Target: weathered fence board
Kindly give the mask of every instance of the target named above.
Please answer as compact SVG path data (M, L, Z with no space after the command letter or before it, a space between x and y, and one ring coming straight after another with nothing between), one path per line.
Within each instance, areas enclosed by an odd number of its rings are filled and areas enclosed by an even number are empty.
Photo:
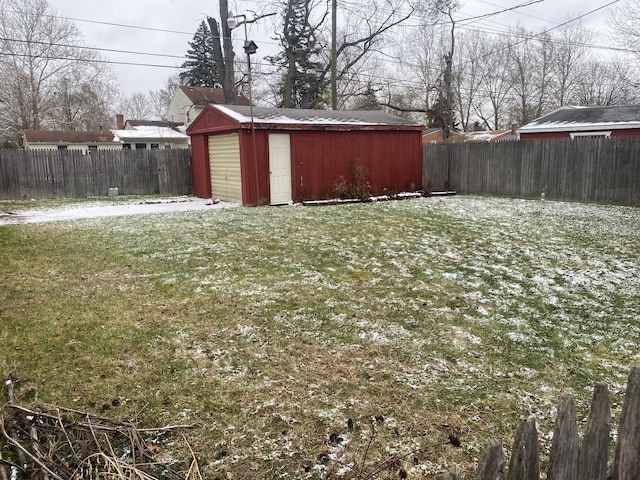
M570 395L563 395L560 400L554 429L547 480L578 480L579 451L579 444L574 401Z
M606 480L609 446L610 424L611 418L608 386L603 383L598 383L595 387L580 454L578 480Z
M563 395L559 402L548 466L546 480L635 480L640 479L640 365L634 365L630 373L620 419L612 475L608 477L607 472L609 453L609 438L611 417L608 387L602 383L596 384L582 443L580 448L574 400L570 395ZM505 473L505 462L501 444L493 439L485 445L480 454L474 480L539 480L540 476L538 435L534 416L520 422L516 431L508 469Z
M189 150L173 150L125 151L98 151L88 155L74 151L42 151L0 150L0 199L14 200L18 199L69 198L107 195L108 189L116 186L121 194L134 195L152 194L171 195L191 194L190 161Z
M478 194L524 198L537 198L632 205L640 205L640 137L617 137L611 138L549 139L513 142L423 145L423 185L431 191L454 190L464 194Z
M535 417L530 417L525 420L521 421L516 431L514 443L512 451L512 456L510 460L507 478L509 480L539 480L539 459L538 438Z
M502 445L496 440L490 440L484 447L479 458L476 473L475 480L504 480L505 476L505 463Z
M640 478L640 365L636 365L632 370L630 374L627 386L627 390L622 408L614 461L613 480L636 480Z

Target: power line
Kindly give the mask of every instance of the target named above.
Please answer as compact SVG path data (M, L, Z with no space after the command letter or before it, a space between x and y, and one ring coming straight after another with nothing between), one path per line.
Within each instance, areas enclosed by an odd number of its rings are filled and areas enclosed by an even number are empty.
M525 39L512 44L494 50L480 58L497 53L503 50L540 36L544 34L585 17L621 1L615 0L609 3L539 33L527 35ZM65 18L71 20L102 24L113 26L155 31L166 33L192 35L192 33L161 29L90 20L56 16L50 15L54 18ZM85 47L60 44L61 47L69 47L108 52L184 59L184 56L169 55L163 54L91 47ZM90 59L95 63L159 68L182 69L179 66L119 61ZM42 58L50 60L71 61L86 61L88 60L59 56L52 56L44 57L32 55L12 54L3 54L9 56L28 58ZM615 47L611 47L575 42L574 45L630 53L638 53L632 50ZM369 74L360 74L370 79L393 80L388 76L380 76ZM524 7L534 3L538 3L545 0L534 0L506 10L511 10ZM253 62L257 66L272 67L273 65L262 62ZM498 29L494 29L493 34L500 35L508 35L508 32L502 32ZM476 31L485 31L488 29L481 30L473 29L464 24L461 29ZM483 19L501 13L501 11L483 15ZM30 43L22 40L2 38L1 40ZM239 58L235 62L240 65L246 65L245 61ZM468 21L479 17L470 17L460 21ZM396 60L382 58L383 63ZM410 83L421 86L421 82L408 81ZM411 27L425 27L425 25L409 25ZM29 42L42 44L51 45L44 42Z
M88 59L73 57L41 55L32 54L10 53L1 53L0 57L4 56L8 57L36 59L65 61L74 62L92 63L103 64L122 65L161 68L182 69L182 67L171 65L152 64L129 62L108 60L96 59Z
M110 26L114 26L122 28L127 28L134 29L176 34L193 36L194 32L186 32L164 29L149 27L131 25L116 23L93 20L76 18L71 17L67 17L55 15L44 15L53 18L70 20L78 22L97 24Z
M185 59L184 55L180 56L174 55L162 54L146 52L141 52L124 50L82 46L78 45L62 44L29 40L13 39L12 38L0 37L0 41L5 41L18 43L33 44L39 45L81 49L85 50L118 53L130 54L146 56L153 56L169 58L174 58Z
M547 0L530 0L525 3L508 8L502 10L473 17L463 19L461 22L466 22L473 21L469 23L477 22L479 20L498 15L499 14L507 12L512 11L546 1Z

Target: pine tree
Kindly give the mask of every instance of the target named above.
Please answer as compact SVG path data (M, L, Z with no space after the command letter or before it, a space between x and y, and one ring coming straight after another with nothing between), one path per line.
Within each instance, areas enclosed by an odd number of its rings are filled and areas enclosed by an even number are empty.
M318 35L319 28L324 20L324 16L319 24L313 25L310 22L312 4L311 0L287 0L283 17L284 27L280 39L282 50L278 55L270 58L271 63L280 67L282 72L282 77L279 87L279 91L281 98L281 106L287 108L322 108L324 104L324 96L328 83L322 74L325 69L320 60L319 55L324 46L319 40Z
M370 81L369 81L364 92L357 97L353 104L353 109L358 110L378 110L382 109L382 108L377 98L376 93Z
M199 26L191 42L189 42L190 47L187 52L186 56L187 60L180 66L185 70L179 76L182 83L189 86L220 87L220 84L216 80L216 67L213 52L213 38L208 27L203 20Z

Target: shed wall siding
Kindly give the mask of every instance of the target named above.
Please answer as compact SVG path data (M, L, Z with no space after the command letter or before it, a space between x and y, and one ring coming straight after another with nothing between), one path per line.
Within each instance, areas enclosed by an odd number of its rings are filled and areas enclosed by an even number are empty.
M295 201L336 197L335 187L342 177L349 183L356 183L359 169L370 186L370 190L373 195L413 190L421 185L421 131L363 131L337 132L306 131L296 132L291 134L292 154L292 175Z
M193 194L198 197L204 198L208 198L212 197L211 186L210 169L208 147L208 137L205 135L194 135L191 139L191 177Z

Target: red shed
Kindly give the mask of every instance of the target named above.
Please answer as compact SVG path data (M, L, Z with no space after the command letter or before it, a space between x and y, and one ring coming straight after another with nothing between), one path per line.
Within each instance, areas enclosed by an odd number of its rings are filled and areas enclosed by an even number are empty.
M192 180L194 194L202 198L214 197L247 205L266 204L277 204L335 197L335 187L341 180L351 185L364 179L369 183L371 195L416 190L421 184L422 157L421 136L423 126L381 111L335 111L263 108L246 106L208 105L187 130L192 143Z
M622 136L635 136L640 135L640 105L630 105L626 106L589 107L573 106L563 106L549 113L518 129L518 133L521 140L552 138L568 138L601 136L605 137Z

